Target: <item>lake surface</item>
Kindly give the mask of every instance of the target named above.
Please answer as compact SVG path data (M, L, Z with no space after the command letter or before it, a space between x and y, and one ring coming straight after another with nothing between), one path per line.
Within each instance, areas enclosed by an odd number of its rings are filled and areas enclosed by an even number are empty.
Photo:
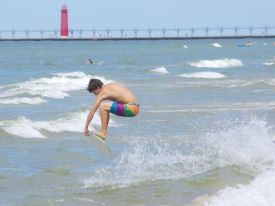
M275 128L275 46L271 46L274 39L236 39L232 40L110 41L54 42L0 42L0 205L155 205L275 205ZM106 145L98 143L92 136L86 137L82 135L86 117L95 97L85 90L90 78L100 78L104 83L119 82L134 92L141 106L139 116L132 118L125 118L111 115ZM98 130L100 126L100 118L97 113L91 125L91 130ZM255 42L252 46L238 47L249 42ZM93 60L95 64L86 64L88 57Z

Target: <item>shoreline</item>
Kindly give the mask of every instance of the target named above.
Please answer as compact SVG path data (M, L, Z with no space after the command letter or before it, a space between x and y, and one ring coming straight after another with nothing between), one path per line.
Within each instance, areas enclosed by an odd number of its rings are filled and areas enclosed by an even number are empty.
M86 37L80 38L30 38L0 38L0 41L126 41L133 40L137 41L142 40L191 40L212 39L256 39L275 38L275 35L245 35L241 36L204 36L184 37L124 37L126 38L118 37L97 38L90 37L92 38L84 38Z

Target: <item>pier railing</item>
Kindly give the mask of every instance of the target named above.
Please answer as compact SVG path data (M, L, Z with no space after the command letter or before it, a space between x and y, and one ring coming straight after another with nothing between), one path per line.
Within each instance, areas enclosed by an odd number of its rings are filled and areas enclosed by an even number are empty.
M56 29L52 30L42 29L34 30L36 29L14 30L16 29L6 30L0 30L0 40L22 40L35 39L40 40L47 39L45 40L51 39L55 40L64 39L92 39L90 40L119 39L124 40L131 39L168 39L172 38L176 39L203 38L224 38L261 37L275 37L275 27L268 26L258 27L248 26L250 27L240 27L236 26L234 27L209 27L193 28L195 27L187 28L165 28L155 29L151 28L145 29L123 29L125 28L117 29L94 29L96 28L88 29L69 29L69 36L65 38L60 36L60 31Z

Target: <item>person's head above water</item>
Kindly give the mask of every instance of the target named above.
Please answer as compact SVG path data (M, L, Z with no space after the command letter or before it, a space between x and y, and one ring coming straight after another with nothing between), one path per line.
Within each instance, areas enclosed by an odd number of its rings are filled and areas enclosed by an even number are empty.
M101 80L97 79L90 79L87 89L90 93L93 93L97 95L99 93L101 88L102 88L103 84L103 82Z

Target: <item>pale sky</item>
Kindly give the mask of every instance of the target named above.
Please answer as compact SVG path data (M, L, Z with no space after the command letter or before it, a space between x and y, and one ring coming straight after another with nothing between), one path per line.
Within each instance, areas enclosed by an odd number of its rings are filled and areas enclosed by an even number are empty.
M86 29L90 29L94 28L101 29L117 29L121 28L130 29L137 28L141 29L154 28L174 28L178 27L182 28L199 27L216 27L222 26L226 27L239 26L275 26L275 0L185 0L0 0L0 30L21 29L59 29L60 25L60 9L63 4L68 5L69 15L69 28L75 29L79 28Z

